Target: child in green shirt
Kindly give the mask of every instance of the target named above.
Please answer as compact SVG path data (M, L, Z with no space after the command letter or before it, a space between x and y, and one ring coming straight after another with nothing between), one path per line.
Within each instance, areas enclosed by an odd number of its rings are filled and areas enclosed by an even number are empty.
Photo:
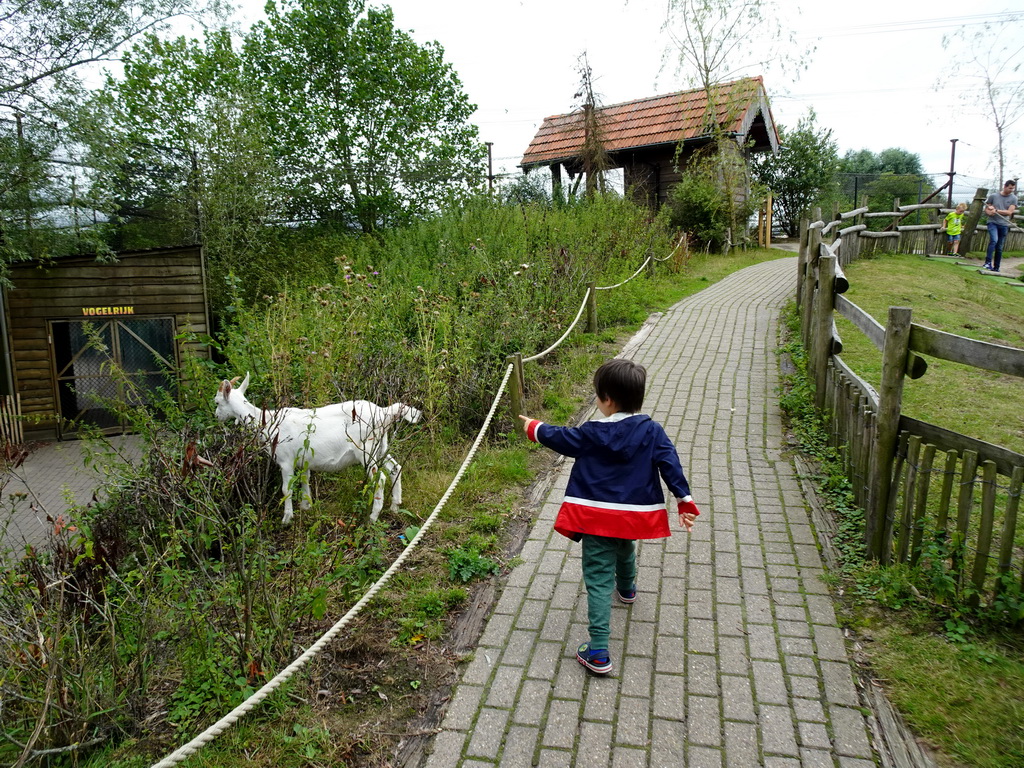
M942 228L946 233L951 255L957 256L962 231L964 214L968 205L961 202L956 206L955 210L951 211L946 215Z

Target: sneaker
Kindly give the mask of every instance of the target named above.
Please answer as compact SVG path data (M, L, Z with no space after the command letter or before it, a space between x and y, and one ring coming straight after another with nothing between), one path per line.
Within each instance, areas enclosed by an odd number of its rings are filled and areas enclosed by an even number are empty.
M631 604L635 602L637 594L635 585L628 589L616 589L617 596L620 602L627 604Z
M578 662L594 673L603 675L609 673L612 668L612 663L607 649L591 649L589 643L584 643L577 648L576 657Z
M987 263L986 262L983 266L983 269L986 270L992 270L992 268L991 264Z

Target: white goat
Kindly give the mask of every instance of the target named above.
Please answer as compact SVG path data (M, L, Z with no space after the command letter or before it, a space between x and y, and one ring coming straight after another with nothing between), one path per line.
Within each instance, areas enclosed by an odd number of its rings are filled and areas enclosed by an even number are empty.
M250 380L248 372L243 382L222 380L215 398L216 416L219 420L255 424L266 439L269 453L281 469L284 500L283 524L288 524L293 517L292 480L296 472L301 473L302 485L301 509L307 509L311 502L309 471L335 472L358 463L365 467L375 480L371 519L376 521L383 506L383 492L389 476L392 482L392 510L398 509L402 499L401 466L388 452L388 430L400 418L414 424L420 420L421 411L400 402L384 408L366 400L348 401L313 409L285 408L275 410L259 409L244 398Z

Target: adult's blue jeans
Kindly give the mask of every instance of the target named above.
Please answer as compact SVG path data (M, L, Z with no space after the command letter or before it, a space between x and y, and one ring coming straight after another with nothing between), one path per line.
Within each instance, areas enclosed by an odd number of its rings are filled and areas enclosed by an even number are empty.
M1009 232L1009 227L1000 225L990 221L987 225L989 237L989 242L986 255L986 264L990 264L993 270L999 271L1004 244Z

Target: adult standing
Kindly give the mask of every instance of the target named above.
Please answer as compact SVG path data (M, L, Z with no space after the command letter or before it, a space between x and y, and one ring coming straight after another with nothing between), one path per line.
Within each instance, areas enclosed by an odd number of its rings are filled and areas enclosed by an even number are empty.
M1004 182L1001 193L991 193L985 201L984 212L987 217L987 224L989 239L984 268L993 271L999 272L1002 257L1003 247L1012 223L1012 218L1018 203L1015 193L1016 187L1016 180L1009 179Z

